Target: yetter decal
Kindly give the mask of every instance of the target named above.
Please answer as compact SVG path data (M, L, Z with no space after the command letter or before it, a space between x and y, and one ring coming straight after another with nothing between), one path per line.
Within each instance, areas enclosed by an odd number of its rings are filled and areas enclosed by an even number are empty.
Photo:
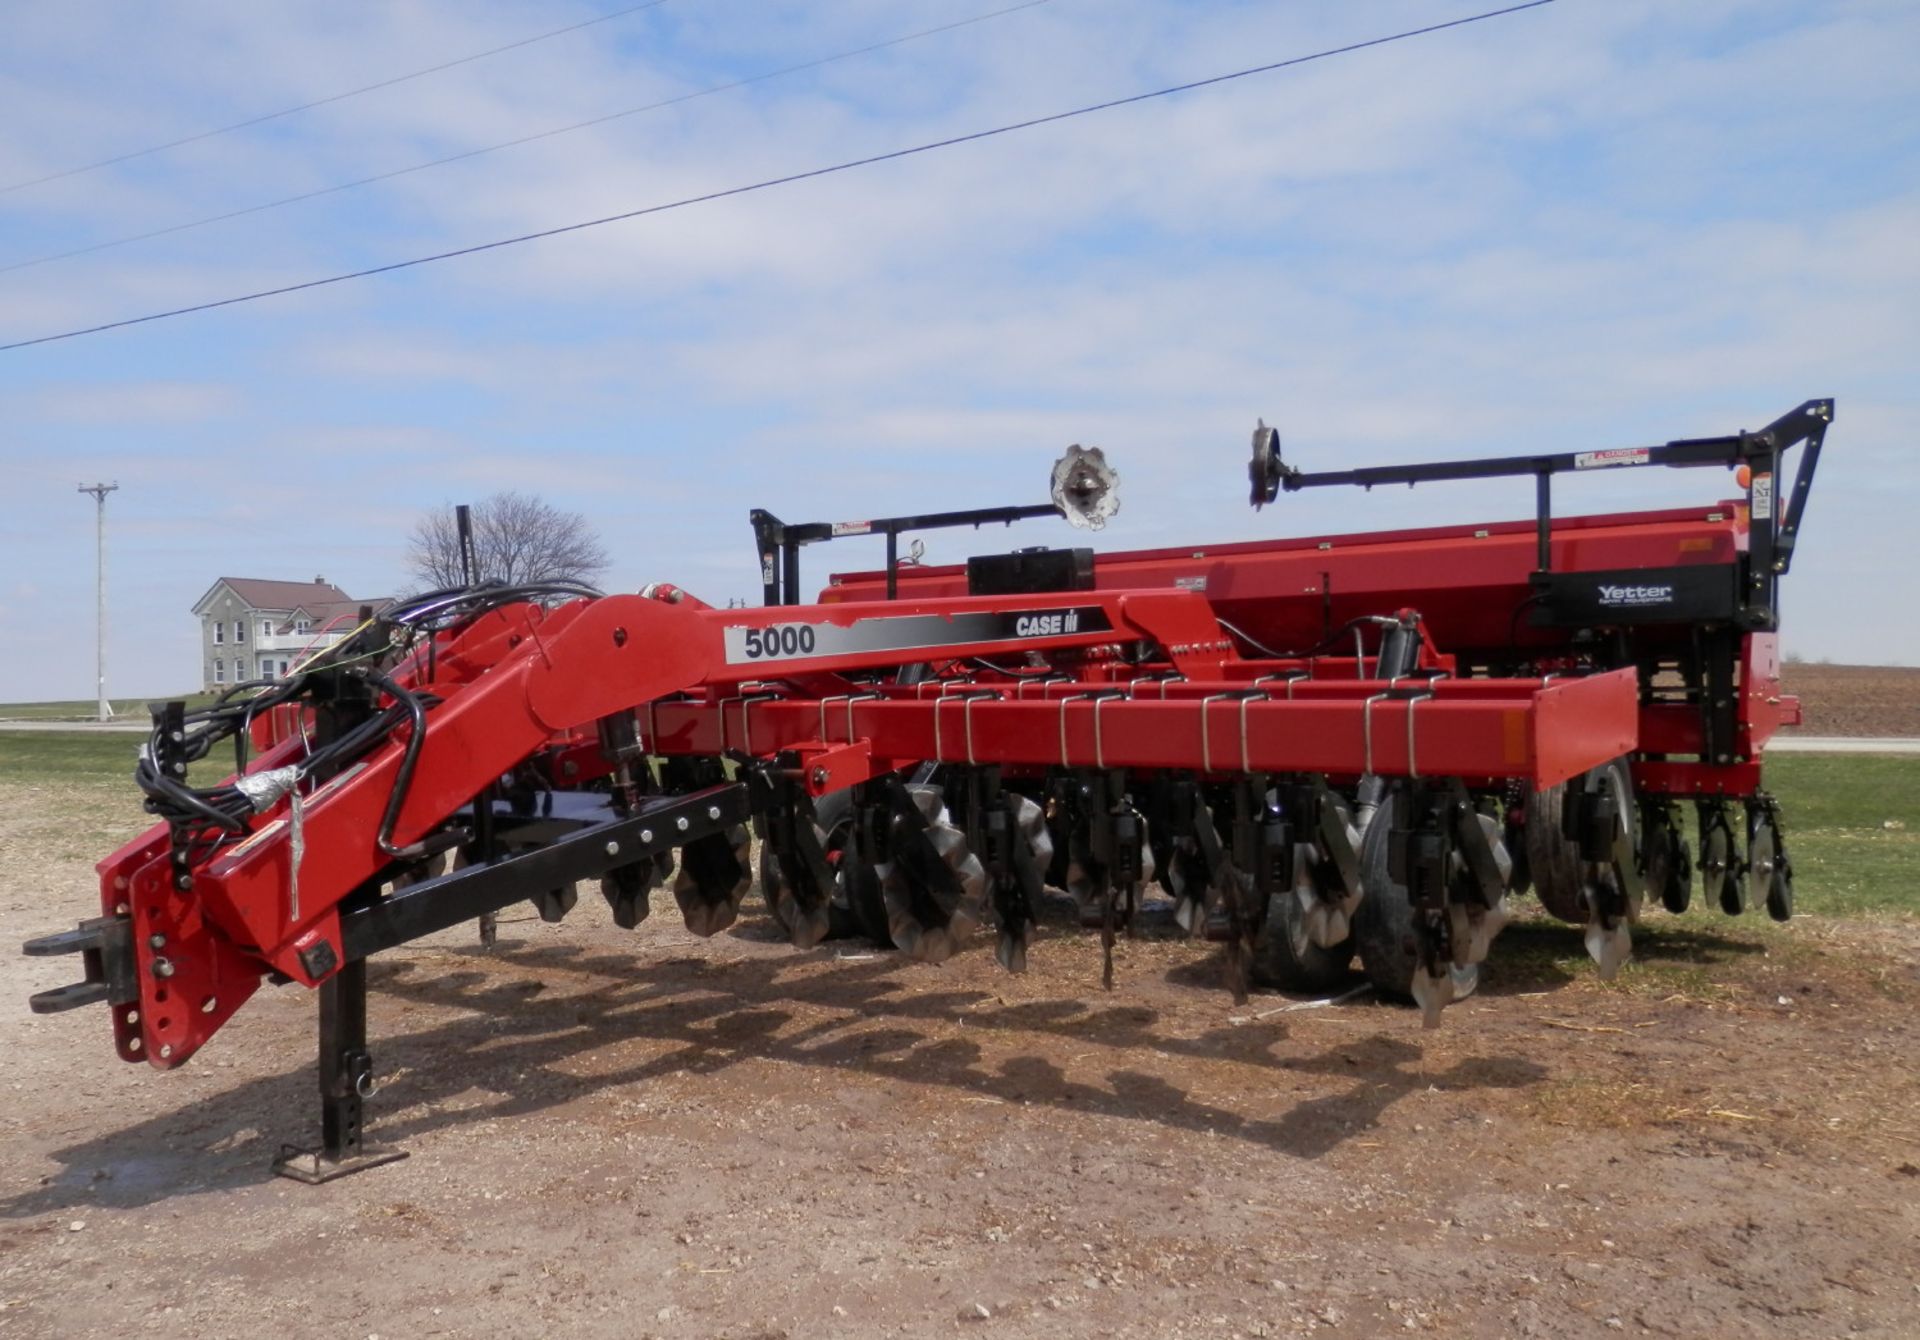
M1603 584L1598 587L1599 603L1603 608L1634 608L1672 604L1674 599L1674 587L1670 584L1646 585L1615 585Z

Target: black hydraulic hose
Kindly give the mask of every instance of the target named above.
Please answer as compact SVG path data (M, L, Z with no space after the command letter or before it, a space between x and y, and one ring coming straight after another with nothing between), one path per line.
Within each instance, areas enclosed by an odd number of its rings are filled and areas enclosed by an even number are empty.
M438 626L459 622L507 604L552 597L598 599L603 593L590 585L569 581L544 581L513 584L486 584L464 587L450 587L422 594L386 611L382 617L390 622L406 626Z
M134 776L137 784L148 797L151 809L171 821L188 816L196 816L229 832L243 832L245 827L241 819L216 807L213 802L175 778L167 777L162 771L158 760L162 743L159 730L155 730L136 765Z
M234 733L236 774L244 774L248 762L251 726L256 713L262 710L270 710L293 700L304 685L305 675L298 675L285 680L254 680L236 686L221 696L218 702L223 703L244 688L266 685L270 691L256 694L246 701L238 729Z
M408 691L388 677L370 670L366 676L391 696L405 709L412 726L376 838L377 846L383 854L394 857L403 857L417 854L411 849L395 848L392 837L401 809L408 794L427 726L425 710L418 697Z

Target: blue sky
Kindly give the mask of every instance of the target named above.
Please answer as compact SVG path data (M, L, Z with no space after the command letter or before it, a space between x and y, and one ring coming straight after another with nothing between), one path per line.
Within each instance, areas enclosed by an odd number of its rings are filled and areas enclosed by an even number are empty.
M1838 660L1920 662L1908 534L1920 485L1920 204L1920 6L1894 0L1565 0L1508 18L972 146L350 285L0 356L0 701L89 695L92 675L92 506L75 484L113 478L111 693L122 697L179 691L197 680L192 603L216 576L326 577L363 596L402 585L403 537L420 511L517 487L587 514L615 556L611 587L672 580L717 603L755 591L746 510L817 519L1039 499L1048 464L1069 441L1101 444L1122 471L1123 510L1097 543L1113 548L1525 515L1526 484L1294 495L1256 516L1244 506L1244 444L1256 416L1281 426L1290 459L1309 468L1634 443L1758 426L1807 397L1836 396L1840 410L1785 600L1789 651ZM325 199L0 276L0 342L615 212L1473 13L1472 2L1052 0L1038 7L883 52ZM997 8L991 0L847 0L837 5L672 0L647 12L165 154L0 196L0 265L269 200L734 79ZM573 3L125 6L81 0L0 15L0 185L434 64L620 6ZM1562 492L1568 510L1711 500L1727 490L1709 473L1627 472ZM929 536L932 559L978 547L1066 541L1064 527L1031 522L1010 534ZM851 544L833 566L869 566L878 554Z

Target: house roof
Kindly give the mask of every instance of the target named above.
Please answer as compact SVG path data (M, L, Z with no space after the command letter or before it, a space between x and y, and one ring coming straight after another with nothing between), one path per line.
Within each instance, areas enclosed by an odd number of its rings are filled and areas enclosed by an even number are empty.
M350 606L355 603L346 592L319 577L307 582L252 578L220 577L192 609L198 614L221 586L227 587L250 607L258 610L289 611L299 608L310 608L317 604Z

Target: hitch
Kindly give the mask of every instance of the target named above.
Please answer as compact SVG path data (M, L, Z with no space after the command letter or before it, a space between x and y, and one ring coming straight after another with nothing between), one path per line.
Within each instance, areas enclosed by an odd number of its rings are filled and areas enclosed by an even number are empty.
M81 922L75 929L33 939L24 944L23 951L27 956L48 957L77 953L82 955L84 980L33 994L28 1004L35 1014L58 1013L96 1003L119 1005L134 1003L138 998L131 920L123 916L105 916Z

